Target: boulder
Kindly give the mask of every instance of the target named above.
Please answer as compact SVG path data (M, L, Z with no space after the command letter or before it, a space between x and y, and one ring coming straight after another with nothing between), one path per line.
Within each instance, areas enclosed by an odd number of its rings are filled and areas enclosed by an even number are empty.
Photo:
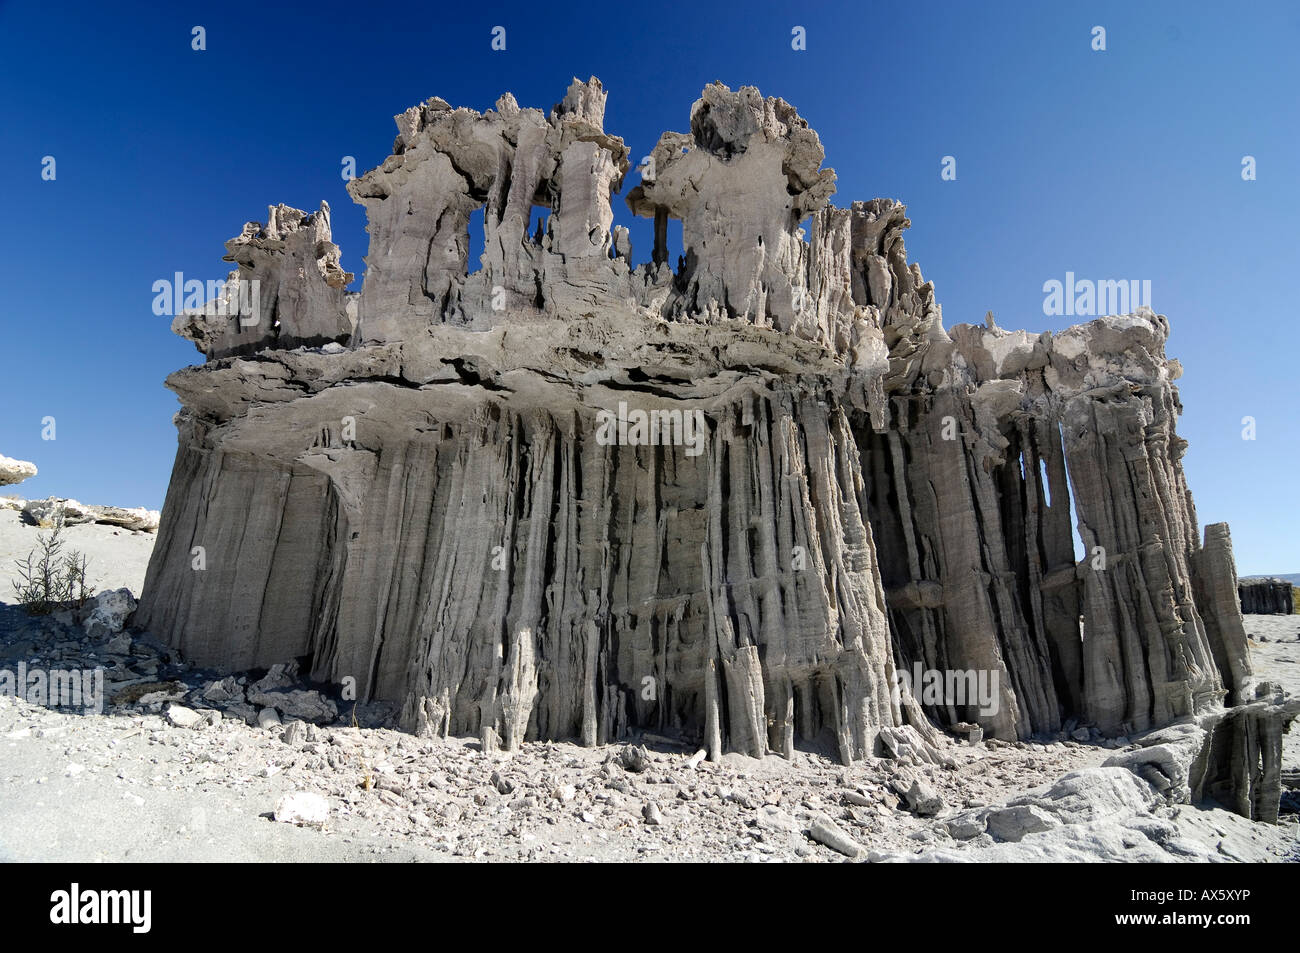
M204 721L204 716L193 710L180 705L173 704L168 707L166 715L168 722L177 727L192 728Z
M930 786L917 779L912 781L909 786L895 781L895 788L904 799L910 811L924 817L937 815L944 807L943 801L933 790Z
M97 593L93 599L93 604L83 626L87 635L93 639L108 639L122 631L137 606L137 602L128 588L120 588Z
M1051 813L1036 804L1019 804L991 811L984 817L984 830L996 840L1017 842L1028 834L1049 830L1061 823ZM955 828L963 833L967 831L959 823Z
M852 859L860 856L865 852L865 848L854 840L829 818L823 816L814 821L808 831L808 836L813 840L839 853Z
M274 709L283 717L318 723L333 722L338 716L337 707L334 702L313 690L271 691L258 691L250 689L247 696L248 703Z
M23 508L23 517L29 524L47 527L57 524L70 525L93 522L94 518L94 509L71 499L52 497L44 499L27 501Z

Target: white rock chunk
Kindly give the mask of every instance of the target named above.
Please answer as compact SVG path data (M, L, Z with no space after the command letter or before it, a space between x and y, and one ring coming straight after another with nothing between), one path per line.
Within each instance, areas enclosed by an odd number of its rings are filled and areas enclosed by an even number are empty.
M130 590L126 588L120 588L99 593L94 598L94 606L86 620L84 627L88 636L94 639L102 639L109 638L121 632L131 614L135 611L137 604Z
M166 717L173 726L184 728L193 728L204 720L203 716L192 709L179 705L173 704L168 708Z
M38 471L34 464L0 455L0 486L17 484L36 475Z
M278 822L317 827L323 826L329 818L329 805L326 799L317 794L303 791L296 791L285 795L279 802L274 811L274 818Z

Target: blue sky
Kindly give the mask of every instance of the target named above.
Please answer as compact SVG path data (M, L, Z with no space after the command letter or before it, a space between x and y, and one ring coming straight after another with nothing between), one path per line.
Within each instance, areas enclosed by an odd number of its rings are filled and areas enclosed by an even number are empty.
M167 373L201 358L151 311L153 282L179 271L203 279L224 277L223 242L277 201L309 210L328 200L345 267L361 275L366 244L363 215L343 191L342 158L368 170L391 152L394 114L430 96L485 110L507 89L525 106L551 107L574 77L599 76L609 93L606 124L640 159L666 129L687 131L691 104L708 81L751 86L794 103L819 133L839 180L835 204L886 195L909 205L908 252L935 286L947 323L980 322L990 309L1004 328L1058 329L1075 319L1043 316L1043 283L1072 271L1079 277L1150 279L1154 306L1174 325L1168 351L1183 362L1181 434L1191 442L1185 464L1201 522L1230 521L1241 573L1300 571L1300 513L1293 491L1298 464L1291 369L1300 212L1300 7L1293 4L1082 3L550 4L383 5L53 4L0 2L0 175L6 186L0 250L4 282L0 360L0 453L35 462L42 472L14 493L161 507L175 450L174 396L161 385ZM616 198L618 221L633 226L634 261L649 258L649 232ZM491 30L506 27L507 49L491 51ZM946 154L958 160L954 182L939 177ZM190 49L195 24L206 28L206 51ZM1257 181L1241 179L1245 155L1256 157ZM791 50L793 27L806 28L807 50ZM58 178L43 182L40 163L53 155ZM46 416L56 417L57 440L40 439ZM1090 48L1097 24L1106 28L1106 51ZM1246 416L1256 419L1256 440L1241 439Z

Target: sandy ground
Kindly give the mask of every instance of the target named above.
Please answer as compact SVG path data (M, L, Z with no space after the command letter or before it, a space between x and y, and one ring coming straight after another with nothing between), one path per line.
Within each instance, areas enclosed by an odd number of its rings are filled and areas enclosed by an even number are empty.
M794 762L729 755L717 764L691 765L691 749L651 741L639 771L624 767L621 744L590 749L567 743L531 743L514 753L483 754L474 738L421 739L390 729L312 727L304 739L288 741L280 728L257 728L229 718L206 728L177 728L163 716L125 707L100 715L66 714L0 696L0 860L282 861L286 860L777 861L838 862L844 858L805 836L806 818L825 813L872 850L914 851L943 842L933 820L908 812L890 782L922 779L953 808L986 804L1051 780L1076 767L1098 763L1112 751L1084 744L949 746L955 769L875 761L846 768L817 753L798 752ZM330 804L330 820L323 830L291 827L270 817L282 797L293 790L317 793ZM649 802L660 812L657 825L646 821Z
M142 590L148 562L155 542L154 534L133 531L97 524L77 524L66 528L64 533L66 540L65 552L78 551L87 556L89 582L98 591L127 587L138 597ZM0 603L14 603L14 593L11 583L15 576L14 561L25 557L37 547L37 535L44 531L23 522L18 510L0 509Z

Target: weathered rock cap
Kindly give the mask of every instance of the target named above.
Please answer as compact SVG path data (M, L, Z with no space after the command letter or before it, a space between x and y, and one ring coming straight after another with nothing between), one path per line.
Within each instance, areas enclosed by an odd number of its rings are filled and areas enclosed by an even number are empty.
M329 342L348 342L356 323L355 305L345 290L355 276L341 268L341 251L331 240L330 207L324 200L313 214L281 204L268 207L267 223L248 221L238 235L226 242L225 260L239 266L228 274L216 296L199 308L181 312L172 322L172 332L193 342L208 360L275 347L319 346Z
M36 475L38 471L34 464L0 455L0 486L13 485L24 481Z

